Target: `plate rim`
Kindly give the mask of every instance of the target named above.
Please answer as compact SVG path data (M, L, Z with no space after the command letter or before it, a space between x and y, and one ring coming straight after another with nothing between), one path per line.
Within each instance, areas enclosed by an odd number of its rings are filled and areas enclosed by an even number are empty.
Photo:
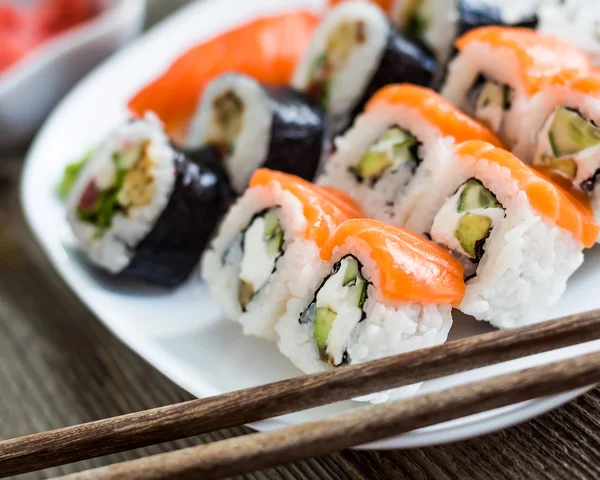
M192 2L177 11L100 64L81 80L57 106L45 121L29 148L22 168L19 191L20 205L28 227L37 243L56 272L75 295L109 331L151 365L180 387L199 398L206 397L206 393L200 394L196 385L192 385L188 377L176 368L177 362L167 350L155 347L143 337L132 336L119 329L115 322L106 321L97 304L87 302L84 298L84 292L77 288L73 273L68 269L63 268L52 247L52 242L46 240L44 227L36 220L28 186L35 177L35 165L44 160L40 152L55 128L64 112L68 111L71 103L78 98L80 92L86 90L88 84L92 85L101 71L108 70L122 57L126 57L155 36L160 36L162 31L168 31L178 20L193 11L195 15L215 4L239 3L240 0L205 0L201 3ZM477 418L459 425L435 430L420 429L386 439L355 447L359 449L394 449L414 448L445 444L491 433L529 420L554 409L587 392L592 386L513 405L510 410L481 419ZM290 425L276 418L248 424L252 428L261 431L268 431ZM215 390L209 387L205 390Z

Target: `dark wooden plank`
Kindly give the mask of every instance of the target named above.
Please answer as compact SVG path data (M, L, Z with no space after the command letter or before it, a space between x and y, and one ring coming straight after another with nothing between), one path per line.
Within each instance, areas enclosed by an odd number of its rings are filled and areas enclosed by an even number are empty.
M190 395L177 387L133 353L101 325L75 297L54 271L33 239L24 222L18 201L18 183L22 152L12 155L0 154L0 273L0 408L0 438L5 439L41 431L192 399ZM201 436L91 460L18 477L32 479L66 474L103 465L246 434L250 432L246 427L238 427ZM266 470L247 477L259 479L362 478L351 464L340 456L334 456L324 463L312 460Z
M239 425L252 423L272 417L327 404L455 373L600 338L600 314L596 311L582 313L555 320L508 330L498 330L481 335L452 341L445 344L343 368L294 378L202 399L179 403L36 434L0 442L0 474L17 474L178 439ZM367 438L355 438L354 445L371 441ZM502 401L513 402L504 392ZM441 399L448 403L448 393L443 393ZM535 384L531 389L539 392L540 386ZM403 406L410 404L411 400L405 400ZM444 405L445 413L450 414L449 409ZM562 381L550 379L560 385ZM341 445L352 446L353 442Z

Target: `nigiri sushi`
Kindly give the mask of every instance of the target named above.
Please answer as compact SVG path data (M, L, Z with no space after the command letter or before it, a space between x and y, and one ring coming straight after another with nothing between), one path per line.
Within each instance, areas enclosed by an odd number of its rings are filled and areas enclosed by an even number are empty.
M366 2L346 2L329 11L315 32L309 48L298 64L293 80L293 86L317 100L327 111L330 126L334 134L344 129L363 108L371 96L380 88L390 83L409 82L420 85L428 85L432 80L436 66L435 60L429 52L420 45L396 34L384 12L377 6Z
M252 177L249 188L226 215L216 236L204 255L202 262L202 275L208 286L211 296L228 318L241 324L245 334L260 336L272 340L276 339L274 325L284 311L290 295L289 277L304 278L318 261L320 248L337 226L347 219L361 217L362 213L352 200L342 192L318 187L298 177L261 168Z
M417 207L406 223L408 229L427 236L453 253L463 264L467 286L465 296L458 309L500 328L508 328L540 321L547 307L552 305L563 295L567 280L583 261L582 249L593 245L598 235L599 227L595 222L587 199L563 188L522 162L511 153L481 141L468 141L456 146L452 160L439 170L432 180L429 191L419 198Z
M569 68L586 71L591 68L590 59L580 50L551 36L543 35L527 29L502 27L483 27L471 31L457 40L456 45L460 52L456 58L450 63L447 77L441 93L455 105L485 124L502 137L506 144L510 147L514 145L518 136L519 117L524 103L539 87L547 78Z
M350 364L354 364L442 343L446 340L452 322L451 309L461 303L465 290L462 265L444 249L409 231L369 219L353 219L341 224L319 250L321 263L306 276L291 278L293 295L287 305L286 313L276 325L280 351L304 372L311 373ZM368 397L379 402L388 398L390 393Z
M424 191L431 188L430 179L452 155L452 144L471 139L485 140L498 146L503 145L493 132L469 117L431 89L407 84L385 86L373 96L365 110L346 133L336 139L336 152L326 161L324 174L318 178L318 183L332 185L345 191L355 198L365 213L370 217L396 225L402 226L414 208L415 198Z
M260 167L278 170L312 180L319 164L326 137L324 111L312 99L288 87L268 87L247 76L236 74L225 74L212 81L208 86L198 106L188 137L187 146L193 149L205 145L213 145L219 148L224 157L224 163L233 186L238 193L242 193L255 170Z
M217 152L209 148L194 153L193 158L187 153L177 150L171 145L158 120L151 115L143 119L125 123L109 135L96 149L79 174L68 199L68 219L80 249L94 265L114 275L136 278L163 286L174 287L184 281L196 267L201 254L216 226L233 200L234 195L219 164Z
M131 112L141 118L149 111L157 115L165 125L168 133L179 141L185 139L188 124L207 84L216 77L227 72L235 72L248 75L260 82L272 85L285 85L289 84L299 59L304 53L320 18L310 11L298 10L258 18L232 29L194 47L185 52L174 61L165 73L141 90L129 101L128 106Z

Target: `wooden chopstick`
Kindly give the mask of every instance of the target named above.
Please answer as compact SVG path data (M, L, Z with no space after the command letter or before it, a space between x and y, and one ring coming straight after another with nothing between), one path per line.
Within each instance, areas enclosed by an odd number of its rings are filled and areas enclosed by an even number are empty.
M249 472L305 458L334 452L353 446L385 438L400 433L542 396L589 385L600 381L600 352L496 377L486 380L433 393L350 412L328 419L294 426L270 433L258 433L135 460L62 477L61 480L144 480L174 478L190 478L215 479Z
M493 332L358 365L345 367L314 375L308 375L221 395L148 410L0 442L0 476L14 475L190 436L252 422L442 376L600 338L600 311L594 311L517 329Z

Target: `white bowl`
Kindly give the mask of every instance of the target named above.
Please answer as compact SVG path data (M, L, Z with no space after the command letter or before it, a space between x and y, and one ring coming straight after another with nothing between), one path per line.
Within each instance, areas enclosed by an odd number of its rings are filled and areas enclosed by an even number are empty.
M0 74L0 148L21 143L30 138L60 98L85 74L101 61L137 35L141 31L145 14L145 0L100 0L102 11L93 19L45 43L4 72Z

